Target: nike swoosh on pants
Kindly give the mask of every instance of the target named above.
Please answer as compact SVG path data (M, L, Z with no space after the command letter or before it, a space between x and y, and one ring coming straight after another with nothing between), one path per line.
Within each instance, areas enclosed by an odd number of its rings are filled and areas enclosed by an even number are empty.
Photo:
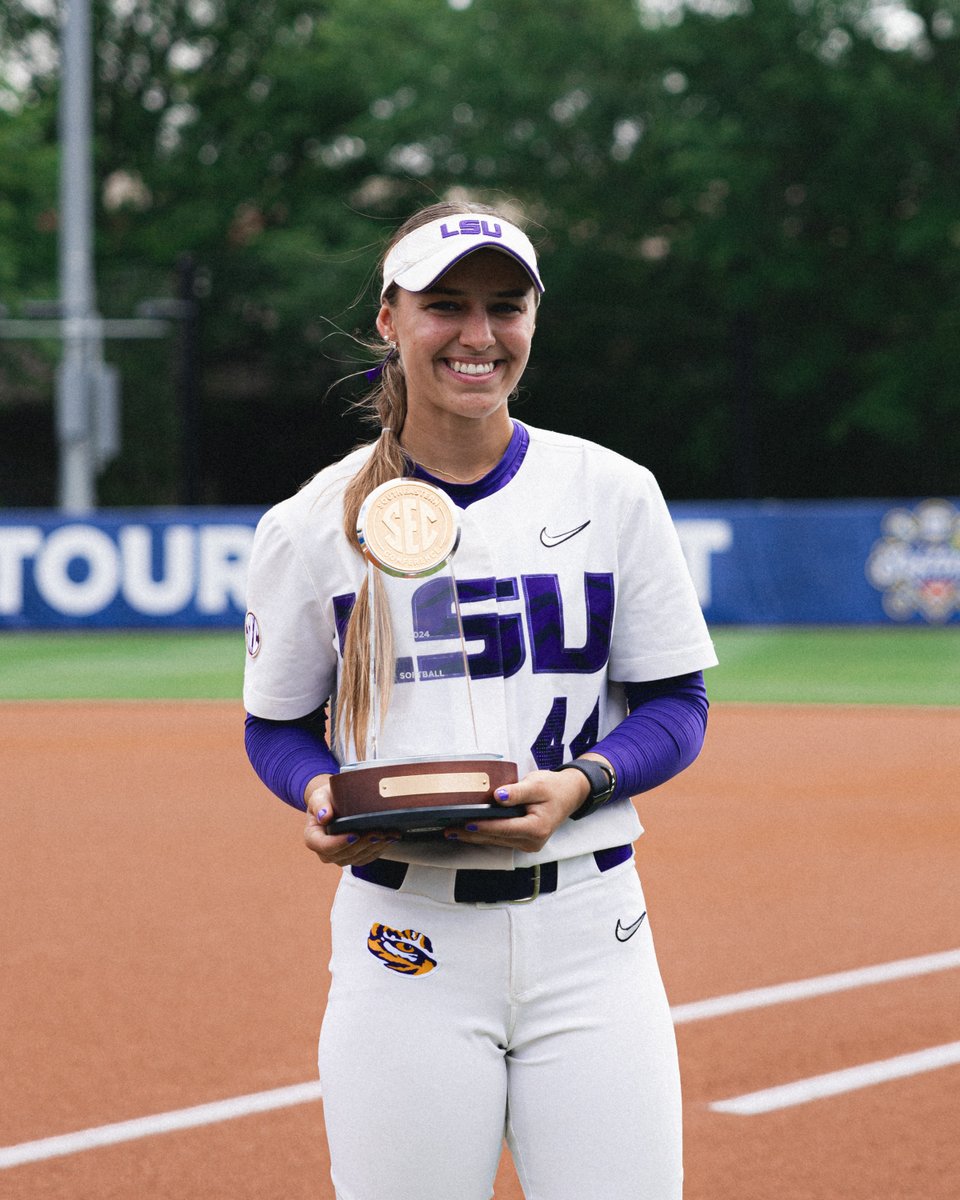
M624 926L619 919L616 928L616 938L622 942L629 940L641 926L647 914L645 912L634 922L628 926Z

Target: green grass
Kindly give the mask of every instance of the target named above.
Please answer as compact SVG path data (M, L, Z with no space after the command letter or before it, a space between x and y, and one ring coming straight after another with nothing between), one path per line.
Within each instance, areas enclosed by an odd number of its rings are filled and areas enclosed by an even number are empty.
M960 705L960 625L947 627L762 628L718 627L713 632L721 665L708 673L708 690L713 701L937 705ZM200 698L238 700L241 694L244 649L241 633L142 633L0 634L0 700L109 698L156 699Z
M767 702L932 705L960 705L960 626L935 628L913 626L909 627L783 628L719 628L712 631L721 665L707 673L708 691L713 700Z
M178 699L183 698L240 699L245 647L242 633L129 633L73 632L41 634L8 633L0 636L0 699Z

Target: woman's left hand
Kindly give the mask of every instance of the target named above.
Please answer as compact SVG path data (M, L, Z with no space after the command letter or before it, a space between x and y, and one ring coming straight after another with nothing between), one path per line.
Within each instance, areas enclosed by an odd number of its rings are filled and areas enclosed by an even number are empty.
M528 809L525 815L504 820L486 819L447 831L446 838L457 843L493 845L525 852L538 852L561 823L580 807L589 793L589 783L581 772L574 770L555 772L538 770L530 773L518 782L497 790L495 800L505 808L522 803Z

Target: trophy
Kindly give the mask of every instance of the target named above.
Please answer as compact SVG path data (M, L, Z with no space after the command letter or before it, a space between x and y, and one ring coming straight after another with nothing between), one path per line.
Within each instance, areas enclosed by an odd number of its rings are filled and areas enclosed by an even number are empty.
M349 761L350 746L331 785L336 816L328 828L334 833L380 830L398 833L402 840L437 840L447 827L485 819L523 816L523 805L501 807L492 798L496 788L518 780L518 764L481 750L461 603L452 563L462 535L461 514L441 489L413 478L393 479L373 490L360 509L356 531L367 566L369 606L369 718L361 761ZM490 688L506 714L494 680L487 679L489 708ZM500 739L507 726L505 716L498 728Z

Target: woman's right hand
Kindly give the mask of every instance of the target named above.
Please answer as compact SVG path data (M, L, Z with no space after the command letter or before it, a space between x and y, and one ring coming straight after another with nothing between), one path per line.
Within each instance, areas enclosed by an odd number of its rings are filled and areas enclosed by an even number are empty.
M316 776L306 785L305 794L308 815L304 835L306 846L324 862L344 867L369 863L380 857L387 848L398 839L394 836L381 830L357 834L331 834L326 829L335 816L330 785L330 774Z

